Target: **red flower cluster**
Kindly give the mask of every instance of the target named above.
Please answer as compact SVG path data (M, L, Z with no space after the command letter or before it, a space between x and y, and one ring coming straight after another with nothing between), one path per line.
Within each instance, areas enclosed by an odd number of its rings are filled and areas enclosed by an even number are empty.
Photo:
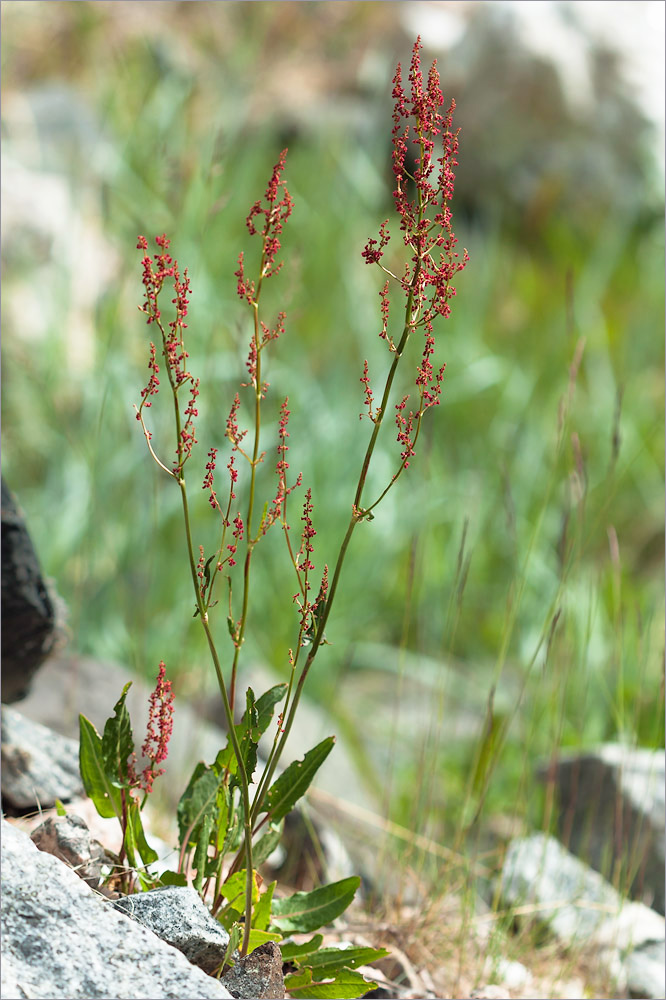
M281 152L278 162L273 169L272 175L265 193L265 206L259 201L254 203L245 221L250 235L261 234L263 245L260 272L260 281L279 272L282 266L281 262L276 265L275 258L281 247L280 238L284 222L288 219L293 209L293 202L286 186L282 179L287 153L286 149ZM255 301L255 283L246 279L244 272L244 256L241 251L238 262L238 269L235 273L237 280L237 291L240 298L244 298L252 305ZM259 230L254 222L260 216L264 217L263 224ZM281 190L283 196L277 200Z
M146 737L142 746L142 754L149 762L139 776L135 770L135 756L128 763L128 776L132 785L147 794L152 791L154 779L164 773L164 769L155 770L156 766L166 760L168 753L168 745L173 729L173 705L174 697L171 681L166 680L165 664L162 660L159 665L156 686L149 699L149 716Z
M143 283L146 297L141 309L147 316L147 324L156 323L162 335L163 351L170 383L175 392L185 382L190 382L190 399L184 412L186 419L180 434L180 447L178 453L178 461L174 463L174 473L179 474L196 441L193 418L197 416L196 399L199 393L199 382L187 369L188 354L184 347L183 332L187 327L185 321L189 307L190 281L186 268L181 278L178 262L169 254L170 240L164 235L155 237L155 242L161 251L151 258L147 252L149 244L144 236L138 236L137 249L143 250ZM151 343L148 367L151 373L147 386L141 390L142 401L137 411L137 419L142 421L142 409L151 405L150 396L158 392L159 384L155 345ZM175 318L168 323L168 332L163 325L158 299L167 279L172 279L175 296L171 301L175 308ZM152 435L144 426L144 431L149 442Z
M465 249L462 259L456 250L457 240L452 228L450 202L453 195L458 146L458 131L451 131L455 101L451 102L445 114L440 111L444 103L435 61L425 82L420 63L421 38L414 45L409 73L410 92L408 97L403 86L401 65L397 66L392 93L394 101L392 166L397 185L393 194L405 246L412 252L402 275L398 279L407 298L407 327L412 332L417 326L423 328L425 343L415 382L420 398L419 417L429 406L438 405L444 368L435 371L432 360L435 348L433 325L436 318L450 316L450 300L457 294L451 280L468 264L469 256ZM390 237L386 221L380 226L379 239L368 240L362 255L367 263L379 263L390 277L397 277L380 264ZM403 460L414 454L411 439L414 416L404 417L405 401L397 406L398 441L403 445ZM382 338L387 341L391 350L397 349L388 334L388 280L381 292ZM416 146L413 173L408 169L407 156L410 144ZM367 403L370 385L362 378ZM442 154L436 158L435 149L437 136Z

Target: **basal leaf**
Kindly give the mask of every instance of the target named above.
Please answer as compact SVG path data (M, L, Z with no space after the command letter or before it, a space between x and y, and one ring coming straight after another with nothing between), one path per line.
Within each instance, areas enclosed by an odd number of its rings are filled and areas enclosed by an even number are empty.
M353 969L388 956L389 952L385 949L375 949L371 947L355 947L349 948L337 947L322 949L309 956L300 963L312 968L317 976L324 978L337 975L343 969Z
M266 931L269 925L271 916L271 908L273 893L276 886L277 882L273 881L260 896L256 906L253 907L252 920L252 927L258 930Z
M85 716L80 715L80 745L79 758L81 777L87 794L93 802L99 814L104 818L121 817L122 811L120 793L107 774L102 753L102 740L94 726Z
M278 846L282 836L284 825L282 821L277 825L270 823L269 828L256 842L253 846L253 863L257 868L267 859Z
M215 811L217 807L217 797L220 779L213 769L200 762L196 766L189 783L178 804L177 813L179 832L179 838L181 846L186 835L189 844L197 844L198 831L205 816L210 813Z
M249 937L248 954L267 941L279 942L281 939L281 934L278 932L271 932L254 928L252 928Z
M102 754L107 775L111 779L120 787L125 787L129 784L127 767L129 759L134 752L134 744L129 713L125 703L128 691L132 682L128 682L124 687L119 699L114 707L114 715L106 721L102 738Z
M148 865L153 863L158 860L158 854L147 842L142 824L139 805L136 800L132 800L128 812L128 827L132 827L132 832L135 849L137 850L143 864Z
M306 933L328 924L343 912L351 903L360 884L360 878L356 875L308 892L297 892L286 898L274 900L271 926L283 933Z
M318 950L323 942L323 935L317 934L312 937L309 941L301 944L296 944L292 942L288 942L281 945L282 956L284 961L295 961L301 964L308 964L306 958Z
M377 988L377 984L367 980L359 973L351 970L344 970L331 981L322 981L317 978L317 974L313 975L313 970L307 968L285 977L285 989L289 995L295 998L321 998L321 1000L344 1000L361 997L369 991Z
M328 737L305 755L303 760L292 762L269 789L261 811L268 813L272 822L276 823L286 815L303 795L312 781L317 771L333 748L335 737Z
M187 881L186 874L183 872L176 872L168 870L162 873L160 877L160 884L167 886L187 886Z

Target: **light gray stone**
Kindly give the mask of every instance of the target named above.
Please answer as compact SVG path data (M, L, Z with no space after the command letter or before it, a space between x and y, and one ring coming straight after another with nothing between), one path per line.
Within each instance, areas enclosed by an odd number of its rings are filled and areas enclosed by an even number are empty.
M643 904L624 900L609 883L566 850L558 841L543 833L513 841L509 846L502 871L501 892L504 902L517 907L530 906L530 916L546 924L556 937L567 944L587 944L597 947L618 980L635 995L653 998L664 997L664 951L665 929L664 917Z
M281 1000L286 996L282 968L283 964L280 949L274 942L268 941L240 960L222 977L222 981L237 1000Z
M2 869L3 889L2 912L2 1000L52 1000L58 996L78 1000L206 1000L232 997L225 987L190 964L183 955L148 930L117 911L94 892L65 865L53 856L39 851L26 835L2 820Z
M63 736L25 717L13 708L2 705L2 795L4 804L18 811L26 811L40 807L47 808L55 804L56 799L67 802L84 794L79 771L79 742Z
M581 754L564 754L539 767L538 774L542 781L555 784L558 800L558 837L568 849L603 874L615 869L619 862L628 873L627 892L664 915L665 859L665 756L663 750L640 749L610 743L598 746Z
M214 972L223 961L229 942L229 934L212 916L193 887L170 886L123 897L115 901L114 906L148 928L165 941L183 953L191 963L210 973Z

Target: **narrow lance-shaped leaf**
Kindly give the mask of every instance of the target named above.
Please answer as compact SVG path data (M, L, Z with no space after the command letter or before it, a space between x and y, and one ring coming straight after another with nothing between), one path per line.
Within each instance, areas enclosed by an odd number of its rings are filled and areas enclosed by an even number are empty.
M272 822L276 823L288 813L307 790L320 766L321 766L332 749L335 742L335 737L328 737L305 755L302 761L293 761L271 787L268 792L261 811L268 813Z
M273 901L271 926L279 930L284 934L291 933L306 933L328 924L343 912L351 903L360 884L360 877L353 876L321 887L310 892L297 892L289 897Z
M102 738L102 750L107 776L113 779L120 788L129 786L128 775L128 760L134 752L134 744L130 718L125 702L131 682L128 682L124 687L119 699L114 707L114 715L106 721Z
M197 842L197 832L205 816L216 808L216 803L220 779L212 769L200 762L196 767L185 791L181 797L177 811L179 830L179 837L181 846L186 835L189 843L193 844Z
M85 716L80 715L80 740L79 761L82 780L87 794L94 804L100 816L104 818L121 817L122 811L120 792L107 774L102 752L102 740L94 726Z
M333 979L322 983L309 967L296 973L285 977L285 989L289 996L296 998L313 998L313 1000L353 1000L376 988L377 983L366 980L360 973L350 970L343 970Z

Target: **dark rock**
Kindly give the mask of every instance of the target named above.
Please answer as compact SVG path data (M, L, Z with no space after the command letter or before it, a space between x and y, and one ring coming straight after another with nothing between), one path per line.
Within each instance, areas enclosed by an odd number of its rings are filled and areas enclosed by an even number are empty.
M38 850L24 833L2 820L2 994L3 1000L51 1000L62 997L72 1000L194 1000L228 999L231 995L225 987L188 962L184 956L147 929L114 909L58 859Z
M2 800L4 809L18 814L40 808L48 808L55 804L56 799L67 802L84 794L79 771L79 750L78 741L69 739L25 718L16 710L7 706L2 706Z
M93 888L97 889L102 878L102 867L110 863L101 844L92 839L85 821L75 814L59 817L50 817L30 834L31 840L39 850L53 855L71 867L80 878Z
M284 980L282 970L282 957L279 947L273 942L269 941L261 945L245 958L239 959L231 970L221 977L221 982L237 1000L282 1000L285 996Z
M229 942L229 935L219 922L211 916L195 889L188 887L170 886L124 897L115 901L113 905L136 921L147 927L162 939L183 953L190 962L210 974L222 964Z
M18 701L27 694L33 676L53 648L56 635L56 613L55 602L42 575L38 559L27 529L25 520L12 493L2 478L1 491L1 531L2 565L1 576L2 610L2 702L9 703Z
M539 769L539 776L543 781L554 784L558 799L558 836L566 848L604 875L619 869L627 873L624 888L631 895L664 915L665 857L665 770L664 751L630 748L615 744L606 744L583 754L562 755Z

